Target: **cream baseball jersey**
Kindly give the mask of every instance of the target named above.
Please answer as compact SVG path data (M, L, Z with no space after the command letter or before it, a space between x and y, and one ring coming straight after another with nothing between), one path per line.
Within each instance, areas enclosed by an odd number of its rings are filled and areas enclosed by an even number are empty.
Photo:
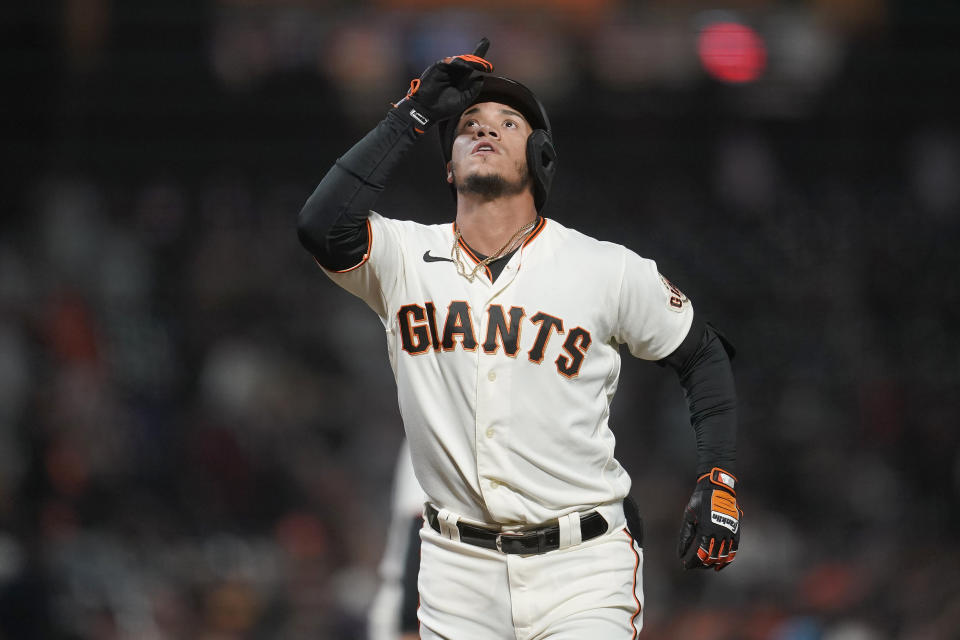
M365 301L379 316L385 327L389 357L397 383L399 405L419 483L432 503L470 520L499 525L537 524L624 498L630 489L630 477L614 457L614 436L607 422L620 371L619 345L625 344L633 355L648 360L662 359L679 346L691 326L694 308L685 296L658 273L655 263L617 244L599 241L542 217L494 281L482 269L472 282L459 274L450 254L454 239L454 224L430 225L394 220L370 213L368 253L357 267L341 272L325 271L337 284ZM464 243L460 252L470 269L477 261Z

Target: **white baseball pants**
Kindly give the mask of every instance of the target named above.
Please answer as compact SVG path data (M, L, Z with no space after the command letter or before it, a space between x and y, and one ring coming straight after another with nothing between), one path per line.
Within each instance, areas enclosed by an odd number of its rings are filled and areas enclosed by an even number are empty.
M605 534L577 545L538 555L508 555L446 538L426 524L420 531L422 543L419 580L420 604L419 613L421 640L635 640L642 625L642 550L626 529L621 504L599 508L611 526Z

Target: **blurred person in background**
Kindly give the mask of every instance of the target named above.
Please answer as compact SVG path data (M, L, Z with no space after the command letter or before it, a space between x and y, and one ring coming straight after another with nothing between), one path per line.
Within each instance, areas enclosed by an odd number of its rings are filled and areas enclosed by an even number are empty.
M417 582L420 560L420 547L419 530L422 526L425 497L414 473L407 442L404 440L399 451L394 475L391 508L391 517L387 531L387 540L379 571L381 582L371 607L368 619L368 640L415 640L419 638L417 616L418 601Z

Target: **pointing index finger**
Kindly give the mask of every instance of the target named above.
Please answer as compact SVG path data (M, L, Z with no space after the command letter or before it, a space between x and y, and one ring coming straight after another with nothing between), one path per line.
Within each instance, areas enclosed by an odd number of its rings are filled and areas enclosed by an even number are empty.
M490 45L490 40L486 37L482 37L480 41L477 44L472 54L478 57L483 58L488 50Z

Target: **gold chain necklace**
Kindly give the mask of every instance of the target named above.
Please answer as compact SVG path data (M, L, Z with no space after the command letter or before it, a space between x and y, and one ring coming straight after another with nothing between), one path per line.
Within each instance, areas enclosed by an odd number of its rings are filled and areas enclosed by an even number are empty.
M484 268L491 262L499 258L506 253L527 233L536 225L537 218L521 226L505 244L497 251L493 254L479 261L472 269L468 271L462 258L460 246L461 232L456 228L451 254L454 259L458 274L466 278L470 282L472 283L480 269Z

